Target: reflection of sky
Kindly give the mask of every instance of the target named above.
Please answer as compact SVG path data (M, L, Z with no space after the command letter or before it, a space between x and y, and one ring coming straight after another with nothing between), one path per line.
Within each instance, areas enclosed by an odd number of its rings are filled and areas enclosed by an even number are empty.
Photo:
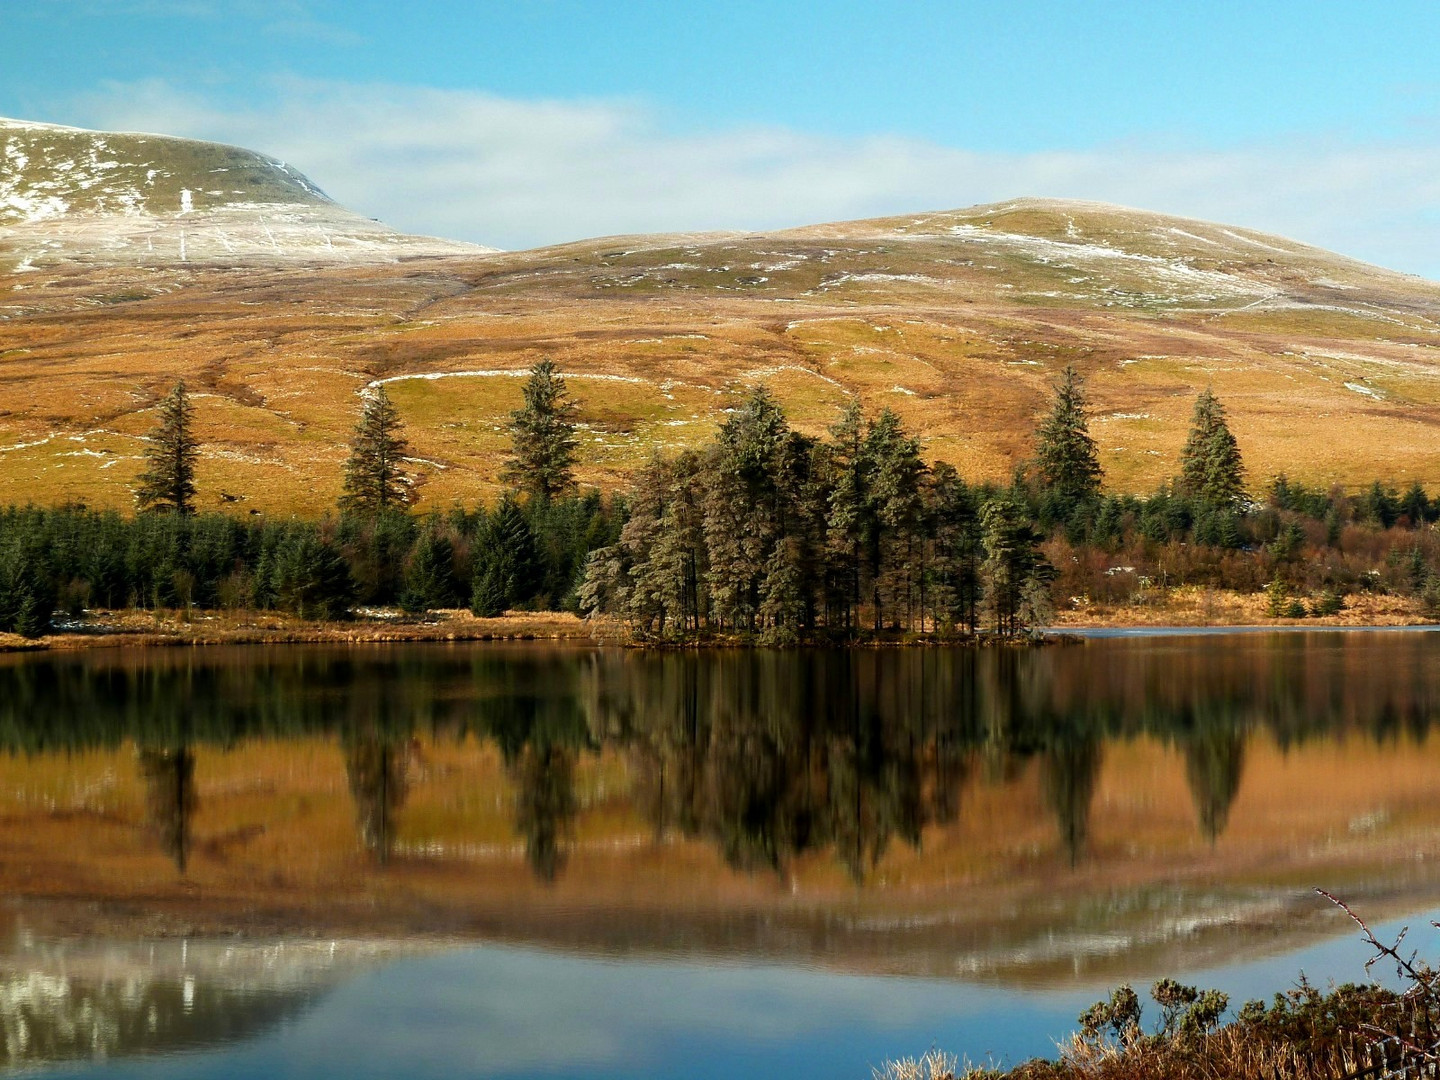
M739 1076L862 1077L887 1057L918 1054L935 1045L981 1061L991 1054L1010 1062L1052 1053L1082 1008L1107 988L1060 992L1020 992L935 980L842 975L780 966L717 966L590 959L515 947L479 947L404 962L357 979L329 996L313 1013L251 1042L205 1054L101 1064L49 1075L83 1077L224 1078L405 1077L409 1080L473 1077L715 1078ZM1234 1004L1288 988L1302 970L1315 984L1363 980L1367 950L1354 934L1288 955L1192 974L1186 980L1227 990ZM1433 932L1410 943L1433 957L1437 939ZM1393 923L1376 930L1388 942L1399 926Z

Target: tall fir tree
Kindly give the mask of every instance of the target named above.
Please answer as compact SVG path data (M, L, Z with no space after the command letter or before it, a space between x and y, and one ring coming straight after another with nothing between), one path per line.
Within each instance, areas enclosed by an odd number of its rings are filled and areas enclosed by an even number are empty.
M483 617L497 616L516 604L532 600L539 585L535 536L520 506L510 497L505 497L476 536L473 560L471 607L474 613Z
M765 389L755 389L722 425L709 454L704 499L704 539L710 555L706 586L720 621L738 630L755 631L762 586L769 558L786 518L786 498L779 481L779 462L793 434L779 406Z
M830 589L832 613L852 632L858 629L864 557L875 531L870 490L873 468L867 452L863 413L858 400L852 400L829 432L830 440L825 444L830 482L825 501L825 529L831 573Z
M1208 387L1197 398L1192 417L1192 425L1181 455L1181 474L1178 485L1183 493L1215 509L1228 511L1238 509L1245 497L1243 465L1236 441L1227 424L1223 407Z
M894 411L886 407L866 432L866 454L872 465L870 492L875 529L870 570L874 628L877 634L883 629L887 607L891 623L898 623L902 611L908 622L913 606L912 588L923 575L923 545L917 542L922 513L921 483L926 470L922 461L918 439L907 435Z
M422 613L455 606L458 591L454 571L454 545L439 521L432 519L418 536L406 568L405 577L405 589L401 597L401 605L409 613Z
M340 503L341 509L353 513L375 515L404 508L409 500L409 491L403 480L401 463L408 448L398 412L382 385L365 398L360 419L352 437L350 455L345 464L344 487Z
M985 608L997 635L1012 636L1034 628L1049 619L1049 586L1055 572L1038 548L1038 538L1024 509L1012 496L1002 494L991 499L984 505L980 515L984 561L981 567Z
M941 463L935 466L931 482L927 489L928 511L933 552L928 572L932 580L931 603L939 627L962 627L973 634L977 630L980 593L980 537L977 499L952 465Z
M150 436L150 445L146 451L147 469L139 477L136 498L139 509L188 515L193 514L196 489L194 478L198 450L193 431L193 411L182 379L159 405L159 421Z
M545 359L533 367L524 387L524 406L511 414L512 454L502 475L505 481L544 500L553 500L574 487L573 468L577 443L574 418L577 405L568 398L565 382L552 361Z
M1055 386L1051 410L1038 431L1035 463L1037 476L1041 489L1071 504L1099 495L1102 474L1095 442L1089 433L1083 380L1071 365L1067 365Z

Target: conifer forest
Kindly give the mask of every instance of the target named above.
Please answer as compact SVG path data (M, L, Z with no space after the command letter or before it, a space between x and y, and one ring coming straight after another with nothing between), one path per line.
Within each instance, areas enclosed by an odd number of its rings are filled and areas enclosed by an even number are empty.
M551 609L609 618L641 642L732 640L774 645L893 638L1027 635L1045 626L1059 607L1089 599L1137 603L1180 584L1266 594L1266 613L1278 617L1334 614L1357 592L1405 593L1440 611L1440 551L1427 525L1440 517L1440 505L1417 483L1402 491L1380 480L1359 491L1305 487L1283 477L1249 477L1222 403L1207 389L1198 394L1177 477L1146 496L1108 491L1088 425L1084 381L1071 366L1061 372L1029 457L1006 484L971 484L949 463L927 461L922 445L889 409L870 414L853 401L821 438L797 432L768 392L751 390L703 448L649 461L628 491L580 490L573 481L574 407L560 372L548 360L533 368L511 425L513 451L504 473L511 489L495 502L416 514L409 507L403 422L381 386L362 401L337 512L316 521L194 513L196 446L183 382L164 401L132 515L73 506L0 509L0 630L38 637L58 618L96 608L284 610L308 619L337 620L367 609L396 606L413 615L466 606L480 616Z

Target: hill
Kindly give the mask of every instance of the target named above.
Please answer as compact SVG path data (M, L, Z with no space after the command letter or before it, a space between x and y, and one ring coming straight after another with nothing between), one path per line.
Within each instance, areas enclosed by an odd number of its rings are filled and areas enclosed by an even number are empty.
M929 457L955 462L968 477L1003 479L1026 454L1055 373L1070 361L1089 379L1096 435L1110 488L1147 491L1175 472L1195 392L1209 384L1226 405L1255 486L1280 470L1309 483L1363 485L1375 478L1440 485L1440 285L1254 231L1104 205L1036 200L757 234L694 234L609 238L514 253L409 249L406 240L349 261L317 257L322 241L259 257L217 254L223 228L199 261L188 222L194 214L323 215L357 221L285 166L232 150L254 177L255 201L192 191L189 215L158 176L141 212L90 186L83 200L58 187L62 162L24 166L28 221L0 228L0 501L76 499L125 507L156 400L180 376L198 393L202 503L268 511L333 506L360 389L384 380L408 427L422 507L494 494L522 372L543 356L556 360L583 406L582 480L615 486L652 452L702 443L746 385L769 385L802 429L820 433L854 393L873 411L890 405L925 441ZM127 231L132 217L171 237L184 228L186 261L177 248ZM63 215L39 216L37 190L68 203ZM105 247L94 236L127 237Z
M281 162L242 148L154 135L97 132L0 118L0 262L14 261L16 270L76 263L123 264L236 264L258 260L375 261L408 256L475 252L476 246L406 236L338 206L300 172Z

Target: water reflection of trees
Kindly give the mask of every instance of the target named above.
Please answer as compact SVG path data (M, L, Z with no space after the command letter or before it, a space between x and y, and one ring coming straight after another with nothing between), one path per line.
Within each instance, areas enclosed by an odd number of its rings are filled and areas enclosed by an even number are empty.
M576 783L584 762L605 748L625 756L633 802L657 838L675 835L707 841L735 868L779 873L810 852L833 858L856 882L870 878L896 844L917 848L928 826L957 821L968 786L1034 777L1040 803L1054 820L1057 851L1073 862L1086 857L1092 803L1107 743L1145 735L1167 741L1181 758L1199 833L1213 842L1224 834L1242 783L1247 742L1259 735L1284 747L1343 732L1379 739L1425 738L1440 705L1439 641L1420 637L1351 639L1331 637L1251 638L1044 649L653 653L534 649L269 650L0 659L0 747L25 753L135 742L148 825L159 844L183 871L190 856L196 748L251 739L322 732L339 739L362 844L383 861L393 848L419 735L491 740L500 750L513 796L512 821L536 876L550 881L563 872L581 805Z
M142 747L137 750L137 764L145 795L145 815L147 828L163 852L172 859L182 874L186 872L192 839L192 820L198 804L194 779L195 755L188 745L183 745L168 748Z
M624 748L636 777L638 802L659 836L672 829L685 836L708 838L735 868L780 870L806 852L829 847L853 879L860 882L872 872L895 838L915 846L927 821L953 820L958 810L958 779L965 769L955 752L957 741L934 730L933 711L921 705L924 697L946 692L931 679L890 679L889 665L872 654L791 654L734 652L705 657L672 654L597 659L586 672L587 711L604 742ZM948 681L948 665L932 665L927 672Z
M537 877L545 881L554 881L566 862L565 848L577 810L574 773L576 756L570 747L549 743L527 746L512 767L516 788L516 824L525 841L527 860Z
M1046 807L1055 817L1060 840L1072 866L1078 863L1087 839L1090 809L1101 764L1101 746L1095 738L1082 736L1057 739L1043 754L1041 762L1042 791Z
M1230 809L1239 793L1245 753L1245 733L1235 726L1210 727L1180 741L1185 757L1186 775L1201 831L1213 844L1224 831L1228 823Z
M578 753L595 749L578 694L579 672L574 663L514 663L502 656L478 656L470 666L473 692L474 727L497 743L514 790L514 823L525 844L526 859L538 879L553 882L565 866L578 805L575 789L575 769Z
M387 863L394 848L397 814L407 795L412 743L395 737L350 735L344 742L344 760L349 789L355 804L357 826L362 845L382 864Z

